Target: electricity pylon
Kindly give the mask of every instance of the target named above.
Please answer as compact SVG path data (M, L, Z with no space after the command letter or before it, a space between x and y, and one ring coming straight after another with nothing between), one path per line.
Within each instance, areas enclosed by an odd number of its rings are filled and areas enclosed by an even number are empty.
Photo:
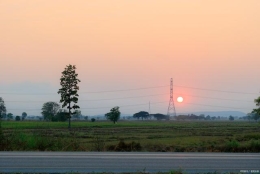
M169 118L167 119L174 118L172 117L176 116L176 112L174 104L173 95L173 80L171 77L170 86L170 99L168 109L167 115Z

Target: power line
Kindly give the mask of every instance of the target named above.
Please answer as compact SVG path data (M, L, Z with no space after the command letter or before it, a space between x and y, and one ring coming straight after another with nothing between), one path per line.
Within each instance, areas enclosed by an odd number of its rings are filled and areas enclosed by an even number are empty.
M169 87L169 85L164 85L164 86L146 87L139 88L121 89L114 90L100 91L81 92L79 92L80 94L84 94L99 93L119 92L126 91L133 91L138 90L151 89L158 88ZM199 90L211 91L220 92L229 93L244 94L248 94L255 95L260 93L254 93L233 91L228 91L215 89L201 88L195 87L191 87L178 85L174 85L172 86L178 87L194 89ZM15 93L7 92L0 92L0 94L20 95L49 95L58 94L56 93L21 93L13 92Z
M129 91L142 90L146 89L150 89L159 88L167 87L170 85L166 85L164 86L148 87L139 88L123 89L114 90L100 91L85 92L81 92L79 91L80 94L84 94L97 93L107 93L114 92ZM4 94L19 95L49 95L58 94L56 93L15 93L5 92L1 92L0 94Z
M89 100L79 100L80 102L83 101L98 101L113 100L127 99L136 98L148 97L153 96L159 96L169 94L167 93L163 93L165 94L160 94L148 95L138 96L132 97L128 97L114 98L97 99ZM7 102L25 102L29 103L34 102L47 102L45 101L4 101Z
M187 103L185 104L198 105L203 106L216 107L223 108L236 109L247 109L249 108L244 108L238 107L240 108L233 107L223 106L209 105L205 104L191 103Z
M114 100L128 99L137 98L148 97L155 96L168 95L168 93L164 93L164 94L145 95L141 96L128 97L112 98L97 99L87 100L81 100L79 99L80 102L85 101L97 101ZM210 99L221 100L233 101L240 102L248 102L252 103L254 101L242 100L233 99L223 98L218 98L202 96L192 95L184 94L185 96L189 96L193 97L202 98ZM20 102L26 103L43 102L49 102L47 101L32 101L28 100L14 101L7 101L9 100L5 101L6 102L15 102L19 103ZM172 93L175 94L183 95L183 93Z
M137 106L146 105L149 103L140 103L142 104L138 104L124 105L119 106L121 105L118 106L120 107L126 107ZM85 108L79 108L82 109L97 109L110 108L114 106L109 106L111 107L99 107ZM40 109L8 109L11 110L42 110ZM159 104L164 103L167 101L162 101L160 102L154 102L150 104Z
M250 108L233 107L225 106L211 105L196 103L186 103L184 104L196 105L203 106L216 107L221 108L236 109L247 109L247 110ZM148 103L142 103L138 104L124 105L119 106L121 105L118 106L121 107L128 107L137 106L148 105ZM98 107L84 108L80 108L81 110L84 109L101 109L110 108L114 106L109 106L111 107ZM153 102L149 104L159 104L168 103L168 101L162 101L160 102ZM10 110L28 110L26 111L31 110L42 110L40 109L7 109Z
M140 90L149 89L158 88L169 87L169 85L164 85L166 86L162 86L150 87L139 88L125 89L115 90L101 91L87 92L80 92L83 93L104 93L113 92L128 91Z
M204 88L190 87L177 85L173 85L173 86L185 88L188 88L200 90L212 91L219 92L230 93L245 94L255 94L253 95L258 94L260 93L254 93L242 92L228 91L223 90L209 89Z
M221 98L207 97L203 96L189 95L185 94L185 96L189 96L201 98L213 99L220 100L236 101L241 102L248 102L252 103L254 101L243 100L229 99L225 98ZM173 93L176 94L180 94L180 95L184 93Z
M146 97L155 96L159 96L169 94L167 93L163 93L165 94L160 94L148 95L140 96L132 97L128 97L114 98L99 99L91 100L78 100L81 101L97 101L112 100L119 100L124 99L139 98Z

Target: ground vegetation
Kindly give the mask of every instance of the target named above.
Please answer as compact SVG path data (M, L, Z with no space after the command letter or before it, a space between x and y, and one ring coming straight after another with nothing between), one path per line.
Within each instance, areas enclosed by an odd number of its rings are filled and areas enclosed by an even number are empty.
M4 138L1 141L0 150L36 151L134 151L157 152L260 152L260 124L256 122L240 121L199 121L195 122L189 121L152 121L122 121L117 124L112 124L108 121L77 121L73 122L74 127L68 130L65 122L23 121L24 122L14 121L2 121L2 134Z

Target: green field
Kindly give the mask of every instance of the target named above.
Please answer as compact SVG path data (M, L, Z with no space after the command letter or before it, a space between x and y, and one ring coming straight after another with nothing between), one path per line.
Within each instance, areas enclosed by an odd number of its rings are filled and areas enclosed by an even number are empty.
M123 121L116 124L107 121L101 122L72 122L72 128L68 130L68 122L49 122L23 121L19 122L11 121L3 121L0 146L1 150L38 151L147 151L154 152L158 151L173 152L260 152L260 124L255 122L246 122L242 121L238 122L226 121L227 122L215 121L205 121L191 122L185 121L181 122L177 121Z

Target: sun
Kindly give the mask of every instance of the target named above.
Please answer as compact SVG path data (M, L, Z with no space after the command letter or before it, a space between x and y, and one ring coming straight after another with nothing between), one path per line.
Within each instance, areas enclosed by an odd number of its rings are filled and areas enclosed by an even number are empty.
M183 102L183 97L178 97L177 100L177 102L181 102L179 103Z

